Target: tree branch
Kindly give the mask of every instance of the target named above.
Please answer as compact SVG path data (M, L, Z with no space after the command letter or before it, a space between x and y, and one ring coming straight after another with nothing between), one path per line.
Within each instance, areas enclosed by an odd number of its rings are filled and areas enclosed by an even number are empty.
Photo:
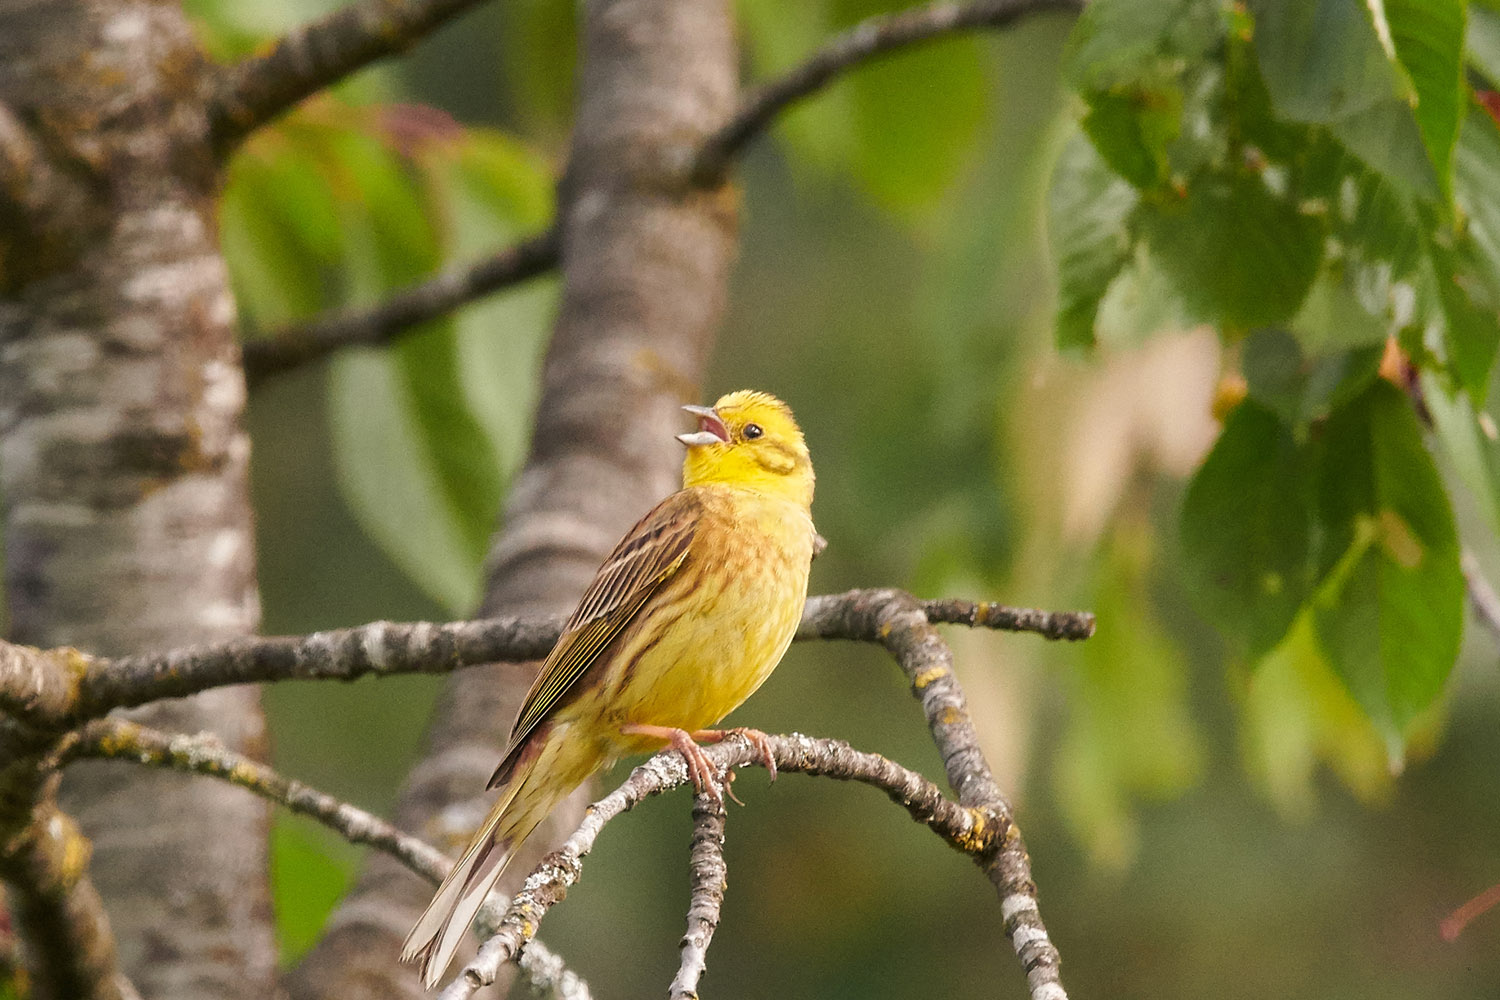
M1478 619L1494 638L1500 639L1500 597L1484 573L1477 559L1470 550L1465 549L1461 556L1461 565L1471 603Z
M686 931L681 941L681 960L679 969L669 988L669 1000L698 1000L697 985L706 968L706 953L719 922L722 903L727 884L727 867L723 852L724 832L726 817L722 800L707 794L698 794L694 800L693 816L694 826L690 856L691 891Z
M38 806L34 821L0 853L0 872L10 888L7 898L29 953L27 965L32 977L30 996L38 1000L140 1000L135 988L118 968L115 941L101 898L86 875L91 846L72 821L49 800Z
M1040 917L1028 856L1011 807L995 783L968 714L965 697L953 673L951 651L929 621L923 604L900 590L850 592L839 601L820 635L877 640L896 658L923 707L932 737L944 762L949 784L957 791L961 805L995 816L1002 835L998 848L982 865L1000 897L1005 931L1025 969L1033 1000L1066 1000L1059 976L1060 958Z
M61 727L101 716L109 711L228 685L289 680L350 680L369 675L450 672L458 668L493 662L521 662L544 657L558 637L563 619L508 617L442 624L381 622L298 637L249 638L161 653L105 660L66 650L41 651L0 643L0 706L31 720L52 721ZM847 639L886 642L867 620L850 612L876 599L903 598L923 620L1005 630L1034 632L1052 639L1082 639L1093 633L1094 616L1083 612L1052 612L954 600L921 602L896 590L858 590L809 598L797 638ZM38 705L28 701L41 670L48 698ZM66 663L67 684L52 676Z
M825 87L841 74L873 58L970 30L1006 27L1027 15L1050 11L1078 12L1083 0L984 0L970 5L942 3L896 14L872 17L837 36L790 73L754 91L727 122L709 135L689 158L688 182L699 188L714 189L724 182L734 157L779 114ZM251 384L348 346L384 344L416 326L490 293L549 271L559 263L558 231L551 229L483 261L446 272L396 294L389 301L367 309L338 313L284 329L266 339L248 341L245 346L246 376ZM274 75L269 62L304 35L343 32L331 25L339 19L358 20L375 0L365 0L288 36L270 53L235 68L242 75ZM308 88L266 115L268 119L332 80L315 84L309 77ZM458 1L416 3L408 0L397 9L466 7ZM370 60L390 53L377 50Z
M451 19L477 5L480 0L358 0L283 36L267 51L224 69L211 94L208 108L214 145L224 154L248 134L279 116L297 103L375 61L402 52Z
M447 856L417 837L404 833L379 817L279 773L269 767L224 746L213 734L170 734L114 717L94 721L63 741L52 764L59 768L76 759L91 758L121 760L218 778L322 823L351 843L367 845L392 856L409 869L435 885L445 877L453 864ZM566 1000L589 1000L588 984L566 968L561 958L534 941L520 967L538 994Z
M566 895L581 873L582 859L590 852L605 824L645 799L688 782L687 766L676 751L663 751L635 769L623 784L590 807L581 825L558 851L549 854L527 879L521 891L509 902L492 895L478 918L478 927L489 928L490 938L454 981L440 995L439 1000L467 1000L479 989L494 982L501 969L524 951L545 914ZM842 741L794 734L767 737L778 772L807 774L860 782L877 788L948 843L986 865L1000 847L1009 826L995 813L984 808L967 808L946 798L938 787L923 776L877 754L857 751ZM719 772L763 762L760 751L738 736L703 749Z
M467 303L552 270L558 263L559 243L556 228L550 229L469 265L442 271L433 277L404 289L376 306L323 315L306 324L288 326L267 337L249 340L242 346L246 380L252 386L269 377L347 347L385 345L414 326L442 316Z
M973 4L941 3L898 13L871 17L836 36L791 72L753 91L732 118L701 144L688 175L697 186L714 187L725 180L732 160L753 137L767 128L777 115L829 84L839 75L873 58L970 30L1006 27L1026 16L1049 11L1078 13L1082 8L1082 0L982 0Z
M78 759L91 758L124 760L222 779L329 827L351 843L368 845L392 855L411 870L435 883L444 878L452 862L441 852L415 837L403 833L385 820L281 774L271 768L224 746L214 734L170 734L115 717L94 721L66 739L58 751L58 767Z

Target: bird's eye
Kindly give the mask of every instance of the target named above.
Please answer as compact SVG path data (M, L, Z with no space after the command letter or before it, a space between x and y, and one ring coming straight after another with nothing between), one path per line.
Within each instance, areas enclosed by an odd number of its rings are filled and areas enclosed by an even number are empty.
M757 424L751 423L746 425L743 431L744 438L748 440L755 440L763 435L763 429Z

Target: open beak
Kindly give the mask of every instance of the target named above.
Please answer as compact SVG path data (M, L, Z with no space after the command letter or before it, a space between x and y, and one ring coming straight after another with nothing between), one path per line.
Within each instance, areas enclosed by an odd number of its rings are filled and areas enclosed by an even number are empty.
M677 439L686 446L691 447L722 443L729 444L730 437L727 427L713 408L695 405L684 405L682 409L698 418L699 424L699 431L677 435Z

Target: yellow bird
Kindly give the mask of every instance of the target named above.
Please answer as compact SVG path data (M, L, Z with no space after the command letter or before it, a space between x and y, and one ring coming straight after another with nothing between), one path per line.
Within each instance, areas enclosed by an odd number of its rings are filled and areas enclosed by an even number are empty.
M420 961L422 981L430 989L441 977L475 915L517 848L562 798L600 768L626 754L673 747L684 755L695 787L719 796L713 770L696 741L720 741L725 732L709 729L758 689L781 659L800 621L817 537L810 515L815 480L808 450L788 405L765 392L739 391L721 397L713 407L684 406L699 422L699 430L677 436L687 449L681 490L662 501L631 529L598 571L527 694L491 786L503 789L484 822L404 943L402 961ZM762 733L740 730L761 748L775 773Z

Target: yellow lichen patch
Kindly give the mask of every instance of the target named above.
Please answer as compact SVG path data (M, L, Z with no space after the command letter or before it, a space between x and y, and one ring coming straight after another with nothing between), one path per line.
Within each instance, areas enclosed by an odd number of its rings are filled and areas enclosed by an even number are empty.
M260 783L257 769L253 764L247 761L239 761L232 766L226 776L230 782L249 788L257 788Z
M954 706L948 706L939 714L938 721L944 725L952 725L962 721L964 717L962 712Z
M1010 827L987 810L978 808L969 808L964 811L971 821L970 828L956 837L953 843L963 852L976 855L984 855L990 853L996 845L996 836L1001 826Z
M60 842L59 861L59 876L64 885L71 887L77 883L86 873L92 855L92 845L90 840L82 835L70 818L59 812L48 819L48 835Z
M61 667L69 677L67 700L70 707L76 705L84 679L91 669L94 658L72 647L64 647L54 651L61 662Z
M136 739L138 728L135 724L118 719L115 724L104 730L97 740L98 749L104 757L133 757L142 752Z
M913 679L913 687L919 691L924 689L933 682L949 674L948 667L940 665L924 670Z
M888 638L892 631L892 626L888 623L882 623L877 630L877 634L880 640L884 640Z

